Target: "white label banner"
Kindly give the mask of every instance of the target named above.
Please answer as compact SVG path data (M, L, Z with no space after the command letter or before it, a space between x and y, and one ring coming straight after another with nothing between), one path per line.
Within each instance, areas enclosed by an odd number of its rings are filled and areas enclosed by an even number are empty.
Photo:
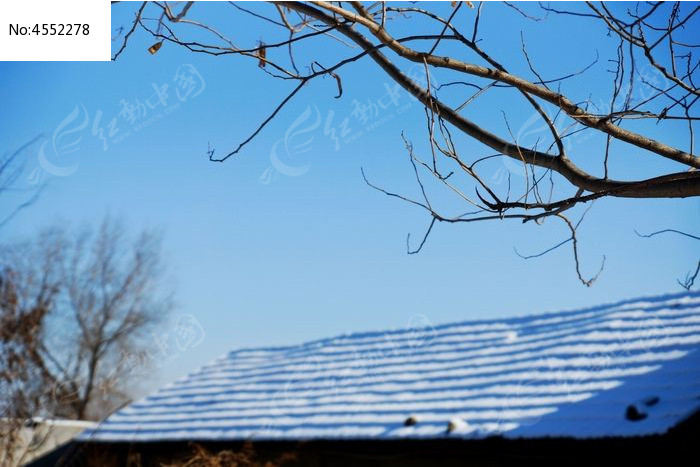
M109 61L111 52L111 15L110 2L106 0L12 0L5 2L0 10L0 61Z

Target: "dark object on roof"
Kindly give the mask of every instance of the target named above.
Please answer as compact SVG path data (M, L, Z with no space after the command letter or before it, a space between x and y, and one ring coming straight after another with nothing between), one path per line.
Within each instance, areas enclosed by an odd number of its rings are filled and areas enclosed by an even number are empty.
M625 414L625 418L630 421L639 421L647 418L647 414L639 411L635 405L629 405L626 410Z
M657 396L650 396L644 400L644 404L649 407L656 405L660 400L661 399Z

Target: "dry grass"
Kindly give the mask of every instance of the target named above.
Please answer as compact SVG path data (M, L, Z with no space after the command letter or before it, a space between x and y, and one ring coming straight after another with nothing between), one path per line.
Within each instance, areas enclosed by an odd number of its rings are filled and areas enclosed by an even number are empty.
M191 444L193 453L190 457L182 461L168 464L162 464L163 467L281 467L285 465L294 464L298 459L297 454L292 452L282 454L273 460L263 460L259 458L252 443L248 442L242 446L241 451L224 450L216 452L211 451L198 444Z

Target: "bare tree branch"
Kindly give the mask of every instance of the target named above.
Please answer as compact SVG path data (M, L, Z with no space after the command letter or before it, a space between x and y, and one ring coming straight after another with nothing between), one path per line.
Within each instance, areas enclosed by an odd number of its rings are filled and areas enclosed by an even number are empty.
M236 46L247 39L239 32L234 41L206 23L193 18L190 2L176 15L165 2L146 6L157 12L157 20L138 19L138 24L155 38L197 53L215 56L237 56L254 61L270 77L293 83L290 90L252 132L223 156L216 156L213 148L208 149L209 160L222 162L242 152L315 78L330 77L336 82L336 98L343 96L342 68L361 60L376 67L424 106L430 154L421 158L404 136L404 143L420 194L414 197L397 193L370 182L362 171L364 181L379 192L425 210L430 224L414 249L407 235L407 253L421 252L437 222L454 223L512 219L540 224L548 217L557 217L570 231L569 238L540 253L523 257L535 258L571 242L578 279L590 286L601 272L585 279L579 266L577 229L581 221L571 223L569 216L602 198L680 198L700 196L700 159L694 153L694 122L700 119L695 110L700 96L696 83L700 62L692 53L699 45L688 31L697 29L700 6L653 2L624 7L600 2L559 8L540 2L541 16L517 4L479 4L477 8L463 9L463 2L455 2L444 18L433 6L377 3L315 1L311 2L275 2L270 5L243 6L229 2L236 11L260 20L289 39L268 42L255 38L254 47ZM561 17L575 26L580 22L611 45L587 65L546 76L542 62L556 58L533 53L521 32L519 48L527 74L517 74L518 66L505 63L487 50L487 41L479 35L487 11L500 8L515 12L518 21L543 23ZM517 131L510 104L503 111L504 128L491 128L466 116L466 110L477 109L487 95L507 92L507 99L522 99L533 112L531 122L543 129L534 142L529 142ZM610 92L577 99L561 89L600 67L599 58L603 65L610 64ZM618 168L616 153L624 151L642 160L652 158L668 162L660 169L638 178ZM684 124L687 141L661 141L672 133L642 132L632 122L652 120L658 125ZM483 174L490 164L496 160L516 161L518 168L499 176L508 182L501 185ZM487 146L488 154L461 154L452 132ZM457 204L450 214L430 198L434 186L447 191ZM302 62L295 53L306 45L312 50L325 44L330 53ZM572 147L573 138L599 136L600 146L585 144ZM397 23L410 24L413 35L401 37L392 33ZM185 39L184 26L195 27L202 33L194 40ZM417 64L425 71L419 79L405 71ZM442 83L437 86L431 73L440 73ZM646 91L639 100L636 93L641 86ZM520 172L516 184L510 173ZM591 160L602 162L592 170Z

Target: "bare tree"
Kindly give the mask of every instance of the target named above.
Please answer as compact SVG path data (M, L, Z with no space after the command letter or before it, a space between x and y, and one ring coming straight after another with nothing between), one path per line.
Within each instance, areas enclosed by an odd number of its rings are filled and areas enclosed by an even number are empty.
M237 37L229 37L211 25L196 19L197 6L191 1L171 6L167 1L138 5L133 22L114 56L114 60L124 51L131 36L140 27L158 41L148 51L155 54L163 44L174 44L196 53L214 56L239 56L253 60L268 76L291 83L291 91L240 144L220 155L212 148L208 152L210 161L223 162L240 153L304 87L318 78L331 77L337 85L337 99L343 95L342 70L351 63L367 60L424 105L429 149L427 156L419 156L408 139L405 146L416 176L418 196L391 192L364 178L371 187L422 209L429 215L429 225L417 247L408 246L409 253L420 251L436 223L464 223L492 220L542 223L548 216L563 223L570 236L542 254L566 244L572 245L578 279L590 286L598 274L585 278L580 269L576 233L586 209L576 208L602 198L679 198L700 196L700 160L694 153L695 108L700 94L695 82L700 64L692 52L697 48L698 5L657 2L620 5L586 2L564 10L540 3L536 15L529 6L507 3L493 4L462 2L401 5L384 2L278 2L250 7L230 2L232 20L244 16L277 28L281 37L268 40L246 37L239 27ZM521 51L520 63L506 64L487 50L489 38L482 35L479 27L487 14L499 15L509 13L526 23L560 17L611 41L612 47L604 52L603 67L611 64L609 94L584 98L570 97L590 88L585 75L599 60L577 70L562 70L559 76L542 76L523 36L514 47ZM499 93L509 109L523 100L545 131L533 144L524 144L511 127L518 115L503 109L504 130L486 127L465 115L492 93ZM640 159L664 161L653 175L640 177L631 171L613 175L611 163L617 151L633 152ZM502 158L511 159L521 166L522 176L501 185L483 174L489 163ZM638 123L646 121L656 122L657 127L685 127L687 141L661 141L652 129L640 132ZM463 154L453 136L457 132L483 144L483 154ZM438 208L429 193L437 186L451 194L455 204L449 208ZM598 137L602 144L596 147L586 144L573 148L569 141L584 134ZM322 48L340 57L323 64L310 52ZM639 71L642 65L663 79L656 83ZM419 65L424 75L419 81L406 70ZM411 35L397 35L391 31L408 30L400 24L409 23ZM642 99L636 98L634 90L642 85L646 90ZM525 63L529 74L510 71ZM440 73L441 86L431 81L431 73ZM540 58L551 62L556 56ZM593 156L599 161L594 170Z
M33 417L54 416L66 418L99 420L130 399L130 365L137 356L145 364L149 332L171 309L170 294L164 280L158 235L146 231L133 239L128 238L119 222L106 218L97 230L86 229L74 234L61 226L46 230L30 241L1 246L0 255L0 386L3 396L0 400L0 419L22 422ZM14 428L6 424L7 433Z
M55 270L44 268L53 261L49 257L46 262L36 268L42 271L40 276L32 278L36 292L30 303L17 287L17 274L13 271L5 269L0 277L0 396L0 466L16 465L23 458L23 429L27 420L31 419L42 406L46 398L45 385L48 381L40 354L40 343L44 335L45 318L57 292L53 286Z
M32 205L39 197L41 193L47 186L45 183L38 183L38 179L33 185L29 183L22 187L18 182L20 178L24 173L26 158L23 158L26 152L42 138L41 134L12 151L0 156L0 195L4 198L10 195L14 195L18 202L10 209L5 211L0 211L0 230L8 223L21 211Z
M32 409L41 405L38 395L42 379L36 372L38 368L29 362L36 362L38 336L42 335L42 321L48 309L45 304L52 299L53 292L49 289L42 290L30 308L19 312L17 291L14 284L14 273L0 274L0 466L13 465L22 461L26 452L22 437L25 420L33 415ZM0 230L13 219L17 214L30 206L38 199L46 184L36 184L23 187L18 183L24 173L25 165L24 155L42 136L37 136L14 150L0 156L0 197L15 197L16 203L8 203L11 208L0 211ZM31 385L33 390L25 391L21 389L27 384Z

